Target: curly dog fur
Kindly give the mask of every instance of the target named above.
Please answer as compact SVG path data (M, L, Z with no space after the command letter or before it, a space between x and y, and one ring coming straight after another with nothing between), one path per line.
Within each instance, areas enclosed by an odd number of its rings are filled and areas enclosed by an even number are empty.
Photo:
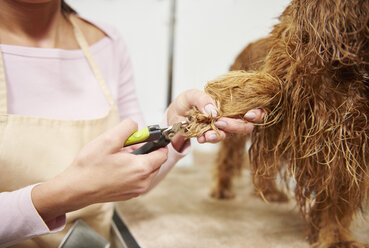
M287 182L289 177L293 178L296 184L294 190L297 203L308 224L308 240L313 247L369 247L369 245L355 241L352 237L349 228L354 215L367 209L369 180L368 152L369 116L369 0L293 0L280 17L280 21L268 36L249 45L238 56L230 70L237 70L208 83L204 90L217 101L220 116L241 117L249 110L256 107L264 108L266 115L264 123L256 127L251 136L251 146L249 154L254 185L263 198L270 201L287 201L287 196L279 190L275 181L278 174ZM246 136L234 135L222 143L218 157L215 178L216 185L211 195L220 198L232 197L232 178L241 172ZM197 110L193 110L191 122L186 132L188 136L196 135L214 127L214 119L202 115Z

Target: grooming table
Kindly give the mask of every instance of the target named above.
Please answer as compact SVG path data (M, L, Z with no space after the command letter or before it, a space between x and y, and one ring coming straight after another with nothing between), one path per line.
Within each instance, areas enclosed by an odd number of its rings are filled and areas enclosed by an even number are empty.
M196 154L195 159L195 164L187 167L175 167L159 185L146 195L118 204L118 210L133 236L142 248L186 248L190 247L203 248L228 248L261 247L276 248L280 247L287 248L308 248L309 246L305 238L305 225L296 208L293 199L288 203L281 204L275 203L267 203L252 194L253 189L248 171L243 171L243 176L237 179L235 183L236 198L229 200L219 200L208 197L211 185L212 163L208 158L215 156ZM359 240L369 242L369 223L360 219L356 221L353 227L354 232Z

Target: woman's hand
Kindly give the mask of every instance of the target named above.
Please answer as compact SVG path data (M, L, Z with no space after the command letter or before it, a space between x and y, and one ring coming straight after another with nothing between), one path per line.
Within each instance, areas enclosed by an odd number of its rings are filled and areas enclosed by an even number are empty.
M182 121L186 119L186 113L195 106L200 111L205 114L211 115L216 118L217 112L216 105L213 99L203 91L192 89L193 90L188 90L179 95L171 104L168 109L167 116L169 126L170 125L176 122ZM260 122L264 115L263 111L260 109L253 109L246 113L244 117L244 120L224 117L218 119L215 124L220 130L219 134L212 130L205 133L203 136L197 137L198 143L204 143L206 142L215 143L225 139L228 133L232 133L247 134L251 133L254 127L253 122ZM183 138L177 137L171 141L174 147L180 147L179 143L183 142Z
M144 193L148 190L152 180L157 173L162 164L167 160L167 148L162 148L149 154L139 155L133 155L121 149L126 140L133 132L137 130L137 124L130 119L126 119L112 129L106 132L86 145L81 151L73 163L63 173L51 180L35 186L32 192L32 200L37 210L41 216L46 221L50 220L67 212L73 211L94 203L127 200Z
M239 119L224 117L219 118L215 123L215 126L224 132L226 135L220 135L223 137L214 137L219 135L214 131L210 131L206 132L204 136L198 137L198 143L210 142L214 143L224 139L227 135L232 133L244 134L248 134L252 132L254 128L254 123L261 122L264 117L264 112L260 109L252 109L246 113L243 120Z

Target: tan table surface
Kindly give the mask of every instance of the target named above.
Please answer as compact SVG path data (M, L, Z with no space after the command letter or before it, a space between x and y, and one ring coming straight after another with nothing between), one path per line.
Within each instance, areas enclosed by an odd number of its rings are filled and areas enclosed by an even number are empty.
M247 170L236 182L236 198L229 200L217 200L209 197L212 173L211 159L212 155L203 155L195 160L195 165L187 167L175 167L164 180L154 189L146 195L119 204L118 209L127 225L139 243L144 248L188 248L192 247L201 248L221 248L268 247L275 248L282 247L305 248L310 247L305 240L303 219L299 216L293 200L285 204L272 203L268 204L251 193L253 189ZM353 226L354 234L362 241L369 242L369 222L364 222L361 217Z

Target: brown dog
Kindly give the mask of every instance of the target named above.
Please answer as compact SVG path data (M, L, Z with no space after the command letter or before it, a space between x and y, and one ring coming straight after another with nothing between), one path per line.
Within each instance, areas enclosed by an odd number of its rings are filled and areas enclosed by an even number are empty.
M264 108L267 114L264 125L257 126L252 135L250 152L251 168L254 184L263 197L270 201L287 201L287 196L277 188L275 180L278 173L287 183L287 176L292 177L296 183L294 190L297 203L308 224L308 238L313 247L369 247L354 240L351 236L349 228L354 214L368 210L367 204L369 179L369 56L369 0L293 0L280 17L280 23L276 25L268 37L248 45L237 58L231 69L248 71L231 73L206 85L206 91L215 98L220 109L220 116L241 116L251 108L260 107ZM223 142L217 159L216 186L213 190L212 195L219 198L228 198L232 196L232 179L241 169L246 137L236 135ZM234 86L228 84L238 80Z

